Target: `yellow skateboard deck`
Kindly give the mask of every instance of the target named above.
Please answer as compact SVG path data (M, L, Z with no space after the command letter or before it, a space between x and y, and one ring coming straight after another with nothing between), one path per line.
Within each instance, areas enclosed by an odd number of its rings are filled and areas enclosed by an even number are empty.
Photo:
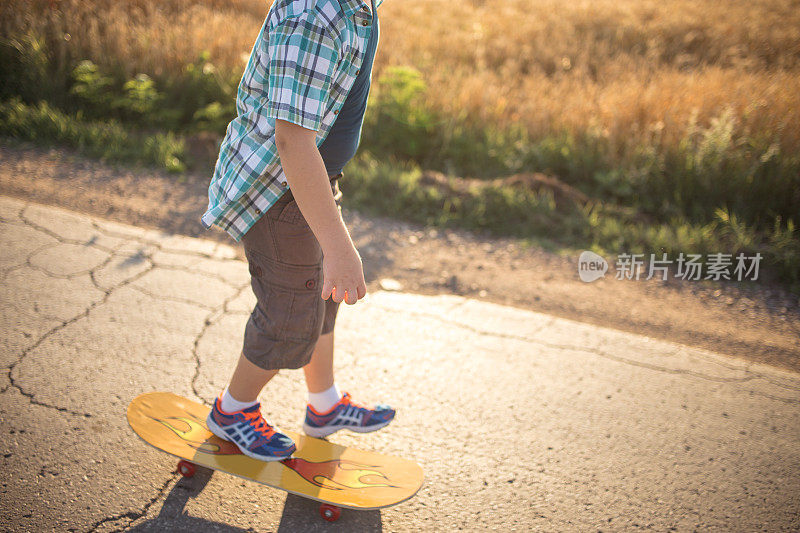
M233 443L218 438L207 429L205 421L210 408L169 392L153 392L140 395L131 402L127 411L127 419L132 429L148 444L191 463L245 478L304 497L341 507L364 510L388 507L402 502L414 496L422 485L423 471L417 463L406 459L347 447L288 431L282 431L295 441L297 449L291 458L280 461L264 462L243 455ZM193 468L188 465L184 475L191 475Z

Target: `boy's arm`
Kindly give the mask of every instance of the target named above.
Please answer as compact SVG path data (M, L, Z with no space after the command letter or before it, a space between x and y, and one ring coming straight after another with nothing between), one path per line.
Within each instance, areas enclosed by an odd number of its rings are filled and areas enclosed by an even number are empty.
M276 146L287 181L300 210L317 239L323 251L323 278L322 299L332 297L334 301L353 304L367 293L361 260L344 223L334 200L325 166L316 144L316 131L276 118L275 132Z

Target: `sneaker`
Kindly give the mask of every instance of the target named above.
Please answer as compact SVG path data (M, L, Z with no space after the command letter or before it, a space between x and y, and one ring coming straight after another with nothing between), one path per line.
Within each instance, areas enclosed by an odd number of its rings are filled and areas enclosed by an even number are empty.
M371 408L364 407L352 401L349 393L345 392L339 402L327 413L319 413L311 405L307 405L305 420L303 426L304 431L307 435L318 438L325 437L341 429L345 428L358 433L366 433L378 430L389 424L395 416L395 410L388 406L381 404Z
M213 407L207 418L207 427L215 435L225 440L235 443L243 454L262 461L275 461L287 458L295 451L296 447L292 440L287 436L276 431L262 416L260 410L260 403L243 410L232 413L227 413L221 410L221 397L216 399Z

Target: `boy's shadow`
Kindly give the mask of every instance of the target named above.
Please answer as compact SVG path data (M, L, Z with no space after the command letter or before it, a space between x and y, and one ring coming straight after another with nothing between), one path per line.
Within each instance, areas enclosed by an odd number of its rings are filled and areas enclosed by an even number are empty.
M183 512L187 502L198 495L205 487L215 471L197 466L195 475L191 478L181 478L173 487L167 496L157 516L137 525L129 530L138 532L153 531L199 532L208 531L233 533L238 532L251 531L219 522L191 516ZM313 531L357 531L382 532L381 514L379 510L361 511L343 509L340 518L335 522L324 521L319 512L319 502L287 493L284 508L278 528L278 532ZM275 490L265 486L263 490Z

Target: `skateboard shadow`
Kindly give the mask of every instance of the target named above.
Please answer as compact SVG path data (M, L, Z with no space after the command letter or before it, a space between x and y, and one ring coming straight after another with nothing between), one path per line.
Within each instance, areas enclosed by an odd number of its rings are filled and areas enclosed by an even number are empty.
M238 533L252 530L244 529L219 522L189 515L184 512L185 507L189 500L200 494L214 474L213 470L197 466L195 475L191 478L181 477L168 494L157 516L127 530L137 532L203 532L208 531L228 533ZM381 514L379 510L363 511L342 509L340 518L334 523L324 521L319 512L319 502L291 494L287 494L278 529L281 533L304 531L351 531L382 532Z
M287 494L277 533L295 533L299 531L307 532L312 531L337 531L382 532L381 510L362 510L342 509L340 517L334 522L328 522L322 519L319 511L320 503L315 501L292 494Z
M177 532L183 531L190 532L199 532L208 531L234 533L251 531L223 523L191 516L183 512L188 501L196 496L201 492L213 475L213 471L209 469L198 467L195 474L192 478L181 477L168 494L157 516L128 529L128 531L143 532L160 532L164 531Z

